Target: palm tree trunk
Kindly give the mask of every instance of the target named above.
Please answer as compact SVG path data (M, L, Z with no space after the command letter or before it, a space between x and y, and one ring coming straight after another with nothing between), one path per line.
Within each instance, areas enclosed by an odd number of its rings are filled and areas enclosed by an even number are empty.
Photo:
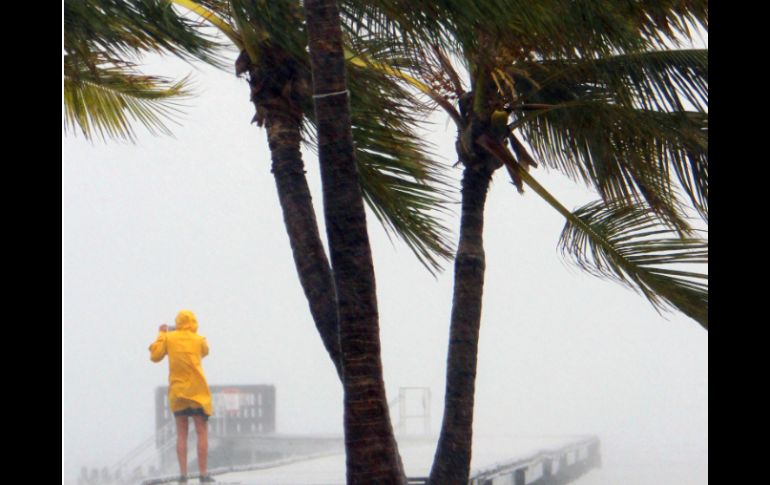
M378 314L374 273L363 202L353 148L350 115L339 15L336 1L312 0L304 3L306 16L313 77L313 85L326 224L332 265L338 298L341 349L343 357L344 413L345 439L347 459L347 483L352 484L406 484L391 424L384 385L380 349Z
M446 380L445 405L442 428L430 476L429 483L437 485L467 485L470 471L475 384L485 265L485 255L483 245L484 208L492 170L484 164L466 165L462 183L462 211L459 243L455 261L455 273L453 303L451 318Z
M302 114L300 103L303 96L309 96L309 76L302 76L303 69L279 48L263 49L258 65L253 64L247 52L242 51L235 64L237 76L248 72L248 81L251 89L250 98L257 110L253 120L260 126L265 125L272 159L272 170L296 269L317 329L339 376L342 381L342 369L336 297L331 270L321 240L300 151Z
M284 100L278 99L269 104L265 118L268 140L272 161L272 172L274 176L285 225L291 246L296 269L318 331L336 369L338 376L342 381L342 365L339 338L339 331L335 289L330 266L322 244L300 151L301 134L300 132L301 120L288 109L275 109L282 104L286 104Z

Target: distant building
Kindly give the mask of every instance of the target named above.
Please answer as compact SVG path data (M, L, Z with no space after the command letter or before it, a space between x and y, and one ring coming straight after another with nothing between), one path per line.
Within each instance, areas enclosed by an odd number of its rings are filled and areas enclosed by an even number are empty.
M276 391L274 385L210 385L214 410L213 414L209 420L209 468L224 466L239 465L264 461L280 457L280 453L256 450L252 443L254 438L276 433ZM155 397L156 407L156 446L160 455L161 468L172 471L177 465L175 448L176 434L174 419L168 403L168 387L164 386L156 389ZM194 457L190 464L194 466Z

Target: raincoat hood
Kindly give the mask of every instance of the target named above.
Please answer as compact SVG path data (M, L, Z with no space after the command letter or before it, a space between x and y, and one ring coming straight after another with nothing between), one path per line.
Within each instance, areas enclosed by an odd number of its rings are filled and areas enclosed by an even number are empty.
M197 320L193 312L188 310L182 310L177 314L175 321L176 326L176 330L184 330L196 333L198 328Z

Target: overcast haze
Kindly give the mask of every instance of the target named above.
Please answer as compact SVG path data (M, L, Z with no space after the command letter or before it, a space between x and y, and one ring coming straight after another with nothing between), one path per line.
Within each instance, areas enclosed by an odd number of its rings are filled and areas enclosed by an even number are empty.
M171 323L178 309L193 309L212 350L203 365L210 384L274 384L277 389L277 430L283 433L342 433L342 389L317 334L296 275L277 200L264 130L248 123L253 115L247 84L230 73L168 61L155 67L180 76L192 71L199 97L188 102L173 137L152 137L139 128L138 143L84 141L82 137L63 138L62 197L62 482L71 482L81 466L109 466L154 432L154 388L166 383L167 363L151 364L147 348L161 323ZM618 450L647 457L684 456L699 463L705 478L708 441L708 335L696 322L677 314L659 315L641 296L617 284L595 278L566 265L555 249L564 219L529 190L520 196L501 169L494 177L487 206L485 233L487 264L474 425L477 433L530 434L598 434L602 440L606 468ZM402 243L390 241L371 213L368 217L377 281L385 379L390 400L402 386L427 386L432 390L433 431L440 426L453 271L450 261L437 279L430 275ZM538 169L532 173L571 209L594 196L558 174ZM430 138L455 180L454 133L444 115L436 115ZM319 222L323 222L316 155L303 153ZM459 219L456 214L448 220L455 242Z

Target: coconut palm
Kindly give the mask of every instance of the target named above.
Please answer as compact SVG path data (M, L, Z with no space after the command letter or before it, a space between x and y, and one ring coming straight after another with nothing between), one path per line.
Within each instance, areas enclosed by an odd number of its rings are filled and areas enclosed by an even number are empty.
M494 172L504 166L520 192L527 186L568 219L559 244L563 252L593 274L618 280L640 292L658 309L676 308L708 328L706 275L696 270L685 271L685 264L707 264L707 244L690 227L684 207L689 205L707 222L708 210L707 104L707 51L670 48L681 38L689 38L692 24L707 28L706 1L617 3L550 0L542 2L491 1L429 3L392 1L349 6L359 17L378 20L360 22L356 27L386 38L402 35L417 26L429 27L414 37L425 61L409 80L444 108L458 127L457 155L463 167L460 236L455 262L455 281L447 369L444 419L431 475L431 484L467 483L470 466L475 379L485 264L483 241L484 210L489 183ZM571 213L527 172L544 164L594 188L602 199ZM459 59L471 86L464 85L452 59Z
M374 273L363 202L354 150L340 15L335 0L307 0L304 4L307 20L309 48L312 64L315 113L318 130L319 158L323 183L324 211L337 296L340 341L344 374L344 423L347 463L347 484L389 483L407 484L392 428L385 390L380 350L378 309Z

